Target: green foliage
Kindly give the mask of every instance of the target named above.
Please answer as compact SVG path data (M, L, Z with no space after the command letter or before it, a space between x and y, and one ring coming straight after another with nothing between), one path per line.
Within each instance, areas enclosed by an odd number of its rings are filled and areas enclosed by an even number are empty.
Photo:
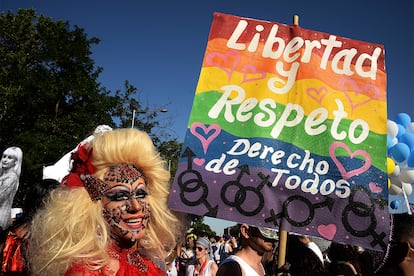
M1 12L0 18L0 151L12 145L23 149L23 168L18 192L15 202L16 206L21 205L25 195L33 184L41 181L43 166L51 165L93 132L96 126L105 124L114 127L131 127L131 110L149 110L148 106L143 108L137 99L137 89L126 81L124 91L110 92L97 81L102 68L96 66L91 56L91 47L99 42L99 38L89 38L83 29L60 20L55 21L43 15L37 15L34 9L19 9L17 14ZM174 140L166 142L152 132L161 124L156 120L157 112L153 112L140 112L136 127L148 131L157 146L162 145L163 155L174 164L181 148L180 144Z
M203 236L208 236L208 237L212 236L216 236L216 232L212 230L211 230L210 226L204 223L204 217L201 216L191 215L190 216L191 221L190 226L192 229L192 231L190 231L198 236L196 237Z
M177 170L178 164L178 159L179 161L182 145L183 144L179 142L175 139L171 140L168 140L160 142L158 146L163 158L167 161L168 168L171 174L171 181L174 179L176 170Z
M230 235L234 237L239 237L240 229L240 225L238 224L235 225L230 228Z

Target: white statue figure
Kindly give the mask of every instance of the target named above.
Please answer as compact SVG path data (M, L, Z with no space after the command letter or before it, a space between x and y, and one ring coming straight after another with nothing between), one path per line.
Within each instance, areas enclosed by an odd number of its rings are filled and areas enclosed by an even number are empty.
M0 226L3 231L12 224L11 216L11 210L14 198L18 189L22 163L23 154L22 150L18 147L8 147L3 153L1 158L0 171Z

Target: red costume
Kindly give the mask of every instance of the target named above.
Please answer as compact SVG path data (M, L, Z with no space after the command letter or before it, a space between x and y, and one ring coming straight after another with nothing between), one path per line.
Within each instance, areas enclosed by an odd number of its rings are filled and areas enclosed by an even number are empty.
M27 244L26 236L20 237L13 231L9 231L4 247L3 252L2 266L1 269L2 274L6 273L6 275L11 272L16 273L21 273L23 274L26 269L26 265L25 260L23 257L25 253L25 249Z
M139 253L137 249L120 249L117 245L112 244L112 246L106 250L111 258L119 260L120 267L116 274L108 266L104 266L104 267L98 270L92 270L88 269L85 265L81 264L76 264L71 267L65 274L65 276L71 273L76 272L83 272L82 276L83 275L88 276L106 276L110 275L123 276L137 276L144 275L165 276L166 272L158 267L150 261L142 257Z

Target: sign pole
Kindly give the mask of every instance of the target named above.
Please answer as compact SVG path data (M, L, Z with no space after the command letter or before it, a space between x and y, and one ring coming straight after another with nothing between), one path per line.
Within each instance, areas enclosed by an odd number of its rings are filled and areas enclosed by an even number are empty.
M298 15L294 15L293 20L293 25L298 26L299 24L299 16Z
M279 241L278 256L277 267L279 268L283 266L285 264L286 260L285 261L286 257L287 237L287 232L286 230L282 230L280 231L279 232ZM280 276L284 273L278 271L277 275Z
M286 262L286 258L287 240L287 235L288 235L287 231L283 230L280 230L279 233L279 241L278 256L278 260L277 267L279 268L283 266ZM299 24L299 17L298 15L294 15L293 18L293 25L298 26ZM282 272L280 272L276 274L279 276L283 275L282 274Z

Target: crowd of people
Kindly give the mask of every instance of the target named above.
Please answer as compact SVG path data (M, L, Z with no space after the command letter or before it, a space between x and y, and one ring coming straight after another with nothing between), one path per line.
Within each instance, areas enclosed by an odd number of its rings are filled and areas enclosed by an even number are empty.
M32 195L23 208L23 215L12 221L11 214L12 200L16 192L21 169L22 151L16 147L9 148L3 153L0 171L0 196L8 195L8 200L4 200L0 214L1 240L1 275L46 275L51 276L106 275L212 276L317 275L414 275L414 216L409 214L393 215L392 233L386 252L371 251L355 246L326 241L302 235L288 233L283 264L279 259L279 231L246 224L238 224L238 235L209 236L186 231L189 227L186 215L169 209L167 205L170 188L170 174L165 163L147 133L131 128L114 130L107 127L98 127L94 133L56 163L64 164L63 168L53 168L53 177L44 177L41 184L33 186Z
M292 233L288 233L285 251L286 257L283 264L278 263L279 243L279 232L275 230L242 224L238 225L239 233L237 237L232 237L225 235L219 237L211 236L208 243L207 237L198 237L192 233L188 235L186 241L180 249L175 261L176 266L174 274L167 275L190 276L198 275L203 276L243 276L247 275L256 276L272 275L297 276L377 276L414 275L414 216L409 214L394 214L393 221L391 239L386 252L366 250L358 246L350 245ZM217 273L215 268L207 271L193 269L209 259L217 265ZM233 250L220 259L219 248L226 248L224 240L229 240ZM201 250L203 254L203 259L199 260Z

